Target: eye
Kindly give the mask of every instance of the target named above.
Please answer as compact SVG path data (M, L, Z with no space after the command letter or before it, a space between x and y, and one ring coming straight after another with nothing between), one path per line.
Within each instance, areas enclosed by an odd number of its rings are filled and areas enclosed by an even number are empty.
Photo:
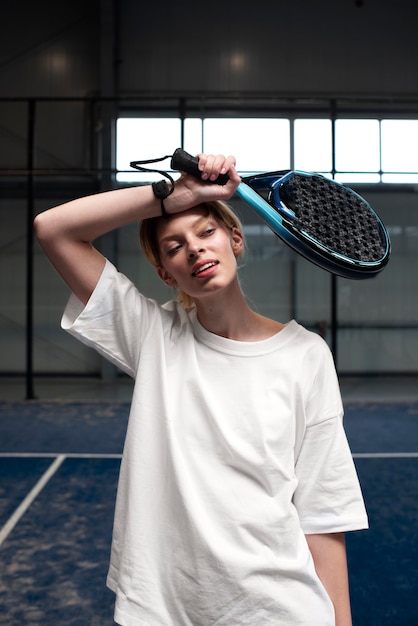
M176 244L169 248L166 253L167 253L168 256L172 256L176 254L181 248L181 244Z
M211 235L215 232L216 229L214 227L210 227L210 228L205 229L202 234L203 237L207 237Z

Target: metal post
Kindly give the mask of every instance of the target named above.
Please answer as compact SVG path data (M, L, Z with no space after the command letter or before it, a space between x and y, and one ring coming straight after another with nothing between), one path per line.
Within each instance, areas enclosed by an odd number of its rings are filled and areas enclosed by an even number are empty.
M333 354L335 365L338 370L337 362L338 350L337 348L338 338L337 328L338 326L338 292L337 277L335 274L331 274L331 345L330 347Z
M28 130L27 153L27 167L28 171L27 182L26 243L26 400L30 400L35 399L33 375L33 295L34 261L33 255L34 241L33 227L35 195L33 170L35 157L35 117L36 113L35 100L29 100L28 113Z
M338 287L336 275L331 274L331 348L334 358L336 369L337 367L337 363L338 323ZM336 170L336 141L335 134L336 112L336 105L335 101L331 101L331 116L332 130L331 128L332 136L332 177L335 178Z
M105 99L100 106L100 111L102 127L98 157L103 170L100 176L100 191L108 191L114 187L115 180L113 172L116 164L115 153L115 142L116 112L115 97L117 80L116 69L116 7L115 0L100 0L100 30L101 34L100 45L100 96ZM101 237L100 244L101 252L113 263L117 264L117 234L115 230ZM106 380L114 380L117 376L117 368L103 357L101 363L101 379Z

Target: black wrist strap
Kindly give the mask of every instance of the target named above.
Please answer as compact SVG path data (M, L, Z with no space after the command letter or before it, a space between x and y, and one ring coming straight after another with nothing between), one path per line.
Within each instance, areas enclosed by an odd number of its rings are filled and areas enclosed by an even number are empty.
M171 182L171 187L169 187L167 182L164 180L152 183L153 192L156 198L160 199L161 203L161 211L164 218L168 217L164 204L164 200L174 191L175 181L168 173L161 170L146 168L142 167L143 164L149 164L161 161L171 157L171 155L167 155L162 158L142 161L134 161L130 163L130 166L140 171L147 172L153 172L161 174Z
M168 197L172 192L174 188L174 183L170 190L166 181L162 180L157 182L152 183L153 192L156 198L160 199L161 203L161 212L163 217L166 218L168 217L168 213L166 211L164 204L164 199Z

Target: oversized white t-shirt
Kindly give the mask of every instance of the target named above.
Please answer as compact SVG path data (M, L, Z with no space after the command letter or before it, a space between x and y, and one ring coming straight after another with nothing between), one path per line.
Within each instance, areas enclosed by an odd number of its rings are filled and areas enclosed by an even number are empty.
M65 329L95 349L136 379L119 481L108 584L116 594L115 620L124 626L335 626L334 612L330 599L316 574L304 534L348 531L367 527L367 518L355 469L343 429L341 399L332 357L324 340L292 321L273 337L259 342L238 342L212 334L200 325L193 310L187 311L174 301L162 306L140 294L134 285L108 262L94 293L85 307L72 295L61 322Z

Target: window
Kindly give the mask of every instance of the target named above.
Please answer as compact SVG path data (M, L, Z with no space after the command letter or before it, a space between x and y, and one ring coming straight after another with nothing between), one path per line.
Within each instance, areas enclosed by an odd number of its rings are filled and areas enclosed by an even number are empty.
M380 165L379 121L374 119L337 119L335 125L335 166L336 172L335 179L341 182L359 182L376 183L380 181Z
M203 150L208 153L222 153L226 155L233 154L237 157L237 169L244 175L260 171L270 171L290 168L290 123L288 119L271 119L267 118L261 119L248 118L238 119L218 119L208 118L203 121Z
M150 182L160 178L160 174L140 173L129 167L130 161L153 159L172 154L174 150L182 145L182 129L185 150L194 155L200 152L234 154L237 158L237 168L242 176L257 172L293 169L322 173L344 183L418 183L418 120L374 119L336 119L334 129L331 119L293 118L201 118L191 117L184 120L183 130L181 120L176 117L164 118L120 118L117 122L117 180ZM148 166L166 170L170 169L170 160Z
M332 127L330 119L296 119L294 122L294 169L311 172L309 171L330 175L332 170Z
M118 118L117 123L117 143L116 166L118 171L117 180L122 182L137 181L150 182L161 179L160 174L141 173L135 170L131 169L129 165L131 161L154 159L173 153L181 144L181 121L177 118ZM169 161L149 166L150 168L163 169L169 168Z
M290 165L290 123L288 119L228 118L216 118L196 119L190 118L185 121L185 132L184 149L191 154L198 154L199 152L233 154L237 157L237 165L242 175L248 174L260 171L269 171L277 169L288 169Z
M414 183L418 182L418 120L382 120L381 127L382 175L382 182L404 182Z

